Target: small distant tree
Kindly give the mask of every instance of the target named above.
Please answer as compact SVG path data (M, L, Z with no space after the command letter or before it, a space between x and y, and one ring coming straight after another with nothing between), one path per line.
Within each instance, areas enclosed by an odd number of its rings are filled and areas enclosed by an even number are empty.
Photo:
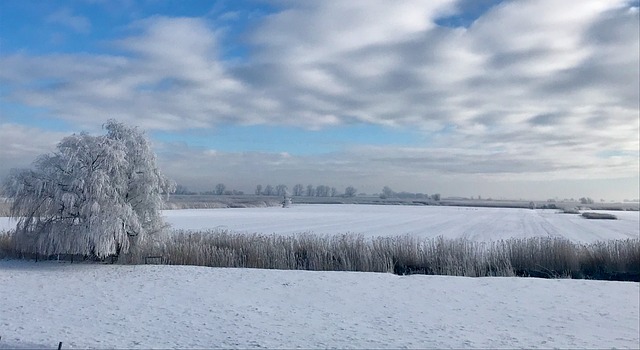
M337 189L335 187L331 187L330 192L330 196L333 197L337 196Z
M313 185L309 184L306 189L306 195L310 197L313 196L314 196L315 192Z
M318 197L328 197L330 192L330 188L328 186L322 185L318 185L315 190L315 195Z
M196 193L191 191L187 188L188 187L179 184L175 186L177 187L176 188L174 192L177 195L191 195Z
M388 186L384 186L381 193L380 198L391 198L395 196L395 192L389 187Z
M216 185L215 190L215 194L218 195L223 195L225 192L226 186L224 184L220 183Z
M583 197L579 199L580 203L583 204L593 204L594 202L592 198L587 197Z
M274 189L272 185L267 185L264 190L264 195L269 196L275 195L274 194Z
M287 193L288 189L289 188L285 185L281 184L275 187L275 194L278 196L283 196Z
M260 184L256 186L255 194L257 195L261 195L262 193L262 184L261 186Z
M441 195L438 193L431 195L431 198L435 201L440 201L441 199Z
M156 164L156 158L145 135L136 129L110 119L104 126L107 135L92 136L85 133L75 134L62 139L54 153L40 156L34 164L34 169L13 170L3 184L3 190L6 196L12 198L11 215L19 220L14 234L20 250L32 253L88 255L100 258L127 252L145 237L162 229L164 225L160 213L163 203L163 196L173 191L175 185L161 174Z
M302 196L304 192L304 188L302 184L296 184L293 188L293 196Z
M347 197L353 197L356 195L357 191L353 186L349 186L345 189L344 196Z

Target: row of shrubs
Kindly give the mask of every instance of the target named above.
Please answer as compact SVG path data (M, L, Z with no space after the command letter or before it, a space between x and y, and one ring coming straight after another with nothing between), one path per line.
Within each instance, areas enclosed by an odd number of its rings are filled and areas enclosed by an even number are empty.
M137 247L128 255L120 257L119 262L129 264L143 264L153 257L153 262L176 265L328 271L391 272L398 274L424 274L480 277L485 276L525 276L549 278L583 278L609 280L640 281L640 239L615 240L585 244L575 243L563 238L551 237L536 237L524 239L513 239L490 242L477 242L464 239L424 238L406 235L402 236L366 238L362 235L350 234L325 236L313 234L301 234L292 236L232 233L225 231L175 231L167 235L146 241ZM6 256L34 258L34 254L19 253L14 248L16 244L10 234L0 235L0 257Z
M617 220L617 216L607 213L606 213L585 212L581 214L581 216L587 219L594 219L603 220L601 219L608 220Z

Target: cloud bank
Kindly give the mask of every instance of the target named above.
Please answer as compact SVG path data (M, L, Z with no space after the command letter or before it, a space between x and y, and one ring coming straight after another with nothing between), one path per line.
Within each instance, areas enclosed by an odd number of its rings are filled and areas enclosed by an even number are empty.
M3 101L39 108L79 129L94 129L108 118L115 118L152 130L215 129L219 125L279 125L315 130L361 123L418 130L425 134L425 144L412 147L378 147L365 144L325 156L299 157L280 159L278 154L225 154L225 165L245 162L268 166L266 159L279 159L288 172L314 171L318 177L324 166L354 177L383 177L392 174L450 174L491 178L548 179L637 177L639 166L640 34L638 9L625 1L506 1L489 9L467 27L450 27L437 24L442 17L464 15L464 2L449 1L278 1L278 11L262 18L241 38L249 53L239 59L226 59L223 43L227 23L240 15L236 13L223 19L151 17L131 23L118 39L108 42L109 53L48 54L38 56L23 52L0 55L0 80L10 91L2 96ZM193 164L203 161L204 150L192 149L171 160L183 159ZM68 22L79 30L90 28L90 23ZM252 171L252 167L238 165L237 172ZM66 13L52 14L52 22ZM13 126L1 124L5 132ZM330 169L326 176L336 176Z

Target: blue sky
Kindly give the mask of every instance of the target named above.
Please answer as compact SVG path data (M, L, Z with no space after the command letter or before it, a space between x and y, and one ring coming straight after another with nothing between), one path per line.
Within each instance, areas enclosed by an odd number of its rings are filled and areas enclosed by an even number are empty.
M336 152L341 150L350 145L364 144L375 145L409 146L428 143L426 136L420 133L404 129L385 128L373 125L359 124L337 127L331 127L321 130L312 130L283 126L256 125L252 126L221 125L212 130L204 130L196 129L183 131L179 133L158 131L151 134L156 139L166 142L177 142L199 147L231 152L242 151L288 153L303 155L309 155Z
M54 1L0 1L0 137L7 146L0 150L0 178L12 167L26 167L39 154L52 151L60 137L84 130L97 134L106 119L115 118L146 130L156 149L162 167L169 176L195 190L207 190L219 182L247 191L259 184L324 184L341 188L351 185L371 194L388 185L398 191L439 192L444 195L510 198L594 197L619 200L639 197L639 57L638 1L469 1L262 1L83 0L59 2Z

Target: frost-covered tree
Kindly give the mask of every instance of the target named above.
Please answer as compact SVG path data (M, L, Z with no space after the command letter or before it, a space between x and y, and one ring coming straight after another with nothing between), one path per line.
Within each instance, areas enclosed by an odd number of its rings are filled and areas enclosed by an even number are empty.
M263 194L267 196L271 196L275 194L275 191L273 186L271 185L266 185L264 189L264 190Z
M288 188L286 185L282 184L275 186L275 194L278 196L283 196L288 192Z
M391 198L396 196L396 194L390 187L386 186L384 186L381 193L380 198Z
M317 197L329 197L330 193L330 186L320 185L316 187L315 193Z
M41 156L34 162L34 169L13 170L3 184L4 193L13 200L10 214L18 220L15 235L19 250L42 254L76 254L103 257L127 253L134 245L162 228L164 224L159 212L163 203L163 195L170 193L176 186L161 174L156 164L156 158L145 135L136 129L110 119L104 126L107 135L93 136L83 133L67 136L58 144L55 152Z
M196 193L189 190L188 187L185 186L180 184L177 184L174 193L177 195L192 195L196 194Z
M356 195L357 191L353 186L349 186L345 189L344 196L347 197L353 197Z
M293 196L302 196L304 192L304 188L302 184L296 184L293 188Z
M218 195L223 195L225 192L226 186L224 184L220 183L216 185L215 190L215 194Z
M313 185L309 184L306 188L306 195L310 197L315 195L315 189Z
M586 197L581 197L579 200L581 204L593 204L594 202L592 198Z
M262 184L261 186L260 184L256 186L255 194L258 195L262 195Z

